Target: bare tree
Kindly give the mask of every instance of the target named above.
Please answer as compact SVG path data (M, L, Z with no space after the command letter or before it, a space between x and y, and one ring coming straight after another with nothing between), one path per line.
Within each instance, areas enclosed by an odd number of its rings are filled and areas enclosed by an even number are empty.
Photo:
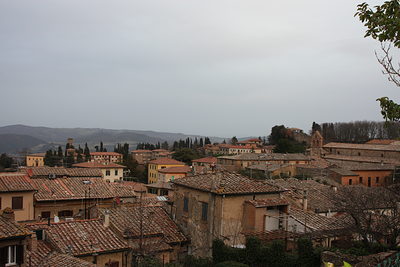
M386 188L381 187L377 188L371 188L360 186L348 186L340 189L337 199L337 204L340 210L349 215L349 222L354 233L358 234L365 246L370 247L372 243L379 243L384 244L394 248L399 244L400 232L400 211L398 190L397 186Z
M400 87L400 62L397 62L397 64L393 62L393 57L390 52L391 46L390 44L381 43L381 49L383 52L383 56L379 56L377 52L375 52L378 62L382 65L383 69L382 73L388 76L388 80L394 83L395 83L396 86Z

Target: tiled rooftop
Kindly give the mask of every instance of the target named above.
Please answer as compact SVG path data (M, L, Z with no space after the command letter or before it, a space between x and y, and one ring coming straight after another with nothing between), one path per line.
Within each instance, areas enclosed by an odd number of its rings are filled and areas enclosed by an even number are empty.
M232 156L223 156L217 157L223 159L242 160L263 161L285 160L298 161L311 161L310 157L307 156L303 154L297 153L288 154L280 153L263 154L259 153L243 153L245 154L241 154Z
M159 171L157 172L164 173L187 173L191 172L191 168L188 166L177 166L175 167L171 167L157 170Z
M30 231L21 225L15 222L14 220L5 218L0 214L0 240L3 239L13 238L23 236L30 235L31 233Z
M32 191L36 191L35 187L31 184L31 180L27 175L23 174L19 174L9 175L5 173L1 175L0 176L0 192L13 192Z
M125 241L113 232L109 227L105 227L101 221L97 219L93 219L89 220L81 220L66 222L52 223L51 226L46 228L46 235L49 241L50 245L54 247L58 251L66 254L70 253L75 256L105 252L109 252L128 249L128 246Z
M185 165L185 163L172 159L168 158L159 158L154 160L153 160L148 163L150 164L167 165Z
M102 162L96 161L92 161L90 162L85 162L74 164L73 165L74 167L83 168L95 168L99 169L110 168L125 168L125 166L118 164L110 162Z
M400 145L385 145L367 144L363 144L343 143L338 143L332 142L323 146L323 148L331 148L350 149L368 150L387 151L400 151Z
M32 183L38 191L35 195L35 199L38 201L61 200L84 199L86 193L86 198L112 198L116 196L112 186L103 179L89 177L87 178L80 177L78 178L74 178L38 179L31 179ZM90 189L90 197L89 194L89 187Z
M102 177L102 173L100 169L90 169L76 168L54 167L42 166L44 167L28 167L24 169L30 178L48 178L50 174L51 175L55 175L57 177Z
M289 205L289 203L286 199L280 198L272 198L270 199L263 199L251 200L245 201L249 203L250 203L256 207L258 208L262 207L279 206L284 206Z
M31 266L40 267L72 267L70 266L79 267L95 267L96 265L84 260L76 258L70 255L64 254L59 253L53 250L47 242L40 240L37 241L37 247L35 251L27 250L27 261Z
M279 187L259 181L254 180L242 175L237 173L227 172L216 172L218 173L201 174L177 179L172 182L178 186L182 186L200 190L202 191L211 192L218 194L246 194L263 193L280 192L282 191Z
M192 160L192 162L205 163L212 164L216 164L217 162L217 158L215 157L207 157L203 158Z
M337 197L337 191L329 185L325 185L317 182L313 180L300 180L293 178L287 179L273 179L268 181L271 183L276 185L289 190L283 193L284 197L291 203L291 207L301 207L301 202L304 196L304 191L307 190L307 195L308 205L309 209L315 211L320 212L337 211L336 199ZM340 188L336 189L339 191Z
M141 208L138 206L123 206L119 207L108 209L110 216L110 222L117 231L128 238L139 238L141 234L140 225L141 219L143 222L143 236L160 236L168 243L186 242L187 240L186 236L182 233L178 227L163 208L159 206L145 206ZM102 209L101 212L104 213L106 209Z

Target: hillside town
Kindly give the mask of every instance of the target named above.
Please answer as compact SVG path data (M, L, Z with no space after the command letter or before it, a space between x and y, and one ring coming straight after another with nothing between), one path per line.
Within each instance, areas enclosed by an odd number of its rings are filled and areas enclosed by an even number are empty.
M300 129L275 126L268 137L239 140L235 137L221 143L213 143L208 139L178 141L169 148L169 144L138 144L136 149L129 149L128 145L116 144L113 152L107 152L101 143L92 153L86 144L85 149L77 148L73 138L68 139L64 148L44 153L27 154L23 163L5 165L0 175L0 244L3 266L122 266L210 266L214 263L229 261L250 266L318 266L325 261L340 265L343 261L356 266L376 266L396 259L399 255L396 250L400 237L399 195L400 167L400 140L372 139L362 143L326 142L323 136L327 133L315 124L309 135ZM284 152L277 152L282 142L291 142ZM10 157L0 164L11 163L14 159ZM303 146L303 152L297 152L298 146ZM279 257L270 255L274 251Z
M370 1L289 1L255 0L150 1L58 0L14 1L0 0L0 267L400 267L400 101L400 0Z

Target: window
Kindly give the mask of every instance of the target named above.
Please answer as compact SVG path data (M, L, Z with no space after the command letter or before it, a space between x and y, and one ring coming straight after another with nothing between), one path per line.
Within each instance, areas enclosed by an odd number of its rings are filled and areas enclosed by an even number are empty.
M358 152L358 156L361 156L361 154L362 153Z
M115 170L115 176L118 176L118 170Z
M64 211L59 211L58 214L59 217L72 217L73 215L73 211L69 210L62 210Z
M23 263L24 255L24 246L20 245L12 245L14 246L9 246L1 248L0 249L0 257L1 261L0 264L4 264L1 266L15 266Z
M184 212L188 212L188 207L189 201L188 197L184 197L183 204L183 210Z
M368 177L368 187L371 187L371 177Z
M352 179L349 179L349 185L352 185Z
M44 211L42 212L41 213L41 218L47 219L48 217L49 219L51 214L50 211Z
M110 176L110 170L106 170L106 176Z
M12 197L12 209L15 210L19 210L23 209L23 197Z
M359 177L359 182L361 185L363 181L363 177Z
M202 211L201 218L203 221L207 221L208 209L208 203L203 202L201 203L202 207Z
M7 255L6 266L16 264L16 262L17 246L8 246L8 251Z
M376 177L376 183L379 183L379 177Z

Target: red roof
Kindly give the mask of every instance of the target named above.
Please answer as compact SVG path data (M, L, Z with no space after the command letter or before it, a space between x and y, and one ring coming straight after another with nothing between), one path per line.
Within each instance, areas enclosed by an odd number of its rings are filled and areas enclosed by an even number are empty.
M36 190L33 185L32 187L31 180L27 175L23 174L16 174L0 173L0 192L13 192L30 191L34 191Z
M90 155L93 156L122 156L122 154L114 152L91 152Z
M256 207L261 207L280 206L284 206L289 205L289 203L286 199L280 198L273 198L269 199L265 199L249 200L245 201L249 203L250 203Z
M269 193L275 193L284 191L284 190L274 185L269 184L263 181L254 180L242 175L237 173L225 172L216 172L218 173L203 174L185 177L173 180L173 183L177 185L200 190L202 191L209 192L222 195L225 194L246 194Z
M93 161L91 162L85 162L74 164L73 165L74 167L89 168L125 168L125 166L114 163L108 162L103 162Z
M118 250L128 250L128 246L125 241L112 231L109 227L105 227L101 221L97 219L92 219L88 220L82 220L68 221L56 223L53 223L49 226L46 225L46 235L51 245L55 246L57 251L68 254L71 253L75 256L97 253L102 253L112 252Z
M176 167L173 167L165 168L158 170L158 172L163 173L187 173L191 171L191 168L188 166L180 166Z
M172 159L168 158L159 158L154 160L153 160L149 162L149 164L166 165L185 165L185 163Z
M192 160L192 162L206 163L215 164L217 163L217 158L215 157L206 157L204 158L203 158Z

